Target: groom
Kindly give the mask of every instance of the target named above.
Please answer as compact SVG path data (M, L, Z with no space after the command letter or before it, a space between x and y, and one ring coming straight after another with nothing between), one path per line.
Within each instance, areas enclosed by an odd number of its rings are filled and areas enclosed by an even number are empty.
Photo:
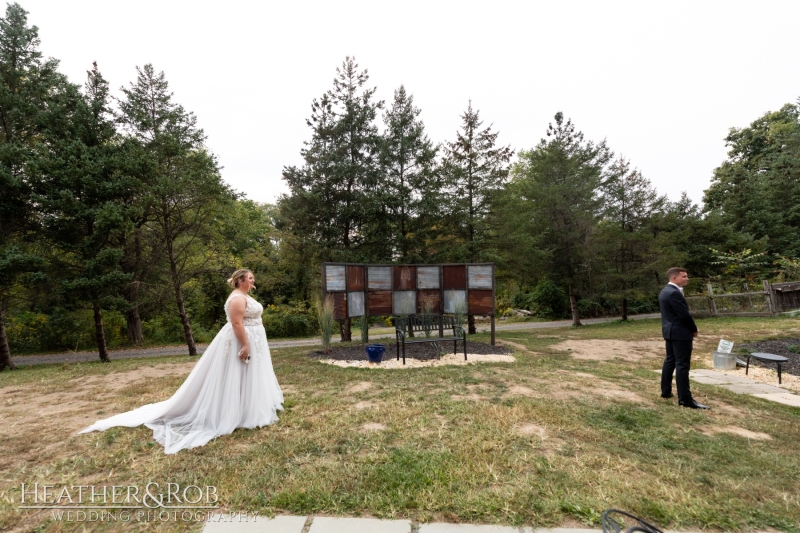
M695 409L708 409L709 407L695 401L692 397L689 384L689 370L694 337L698 336L698 330L683 294L683 289L688 283L689 279L687 271L683 268L673 267L666 272L669 282L659 295L659 303L662 319L662 333L666 343L666 357L662 368L661 387L661 398L672 398L672 376L674 371L678 394L679 404L684 407Z

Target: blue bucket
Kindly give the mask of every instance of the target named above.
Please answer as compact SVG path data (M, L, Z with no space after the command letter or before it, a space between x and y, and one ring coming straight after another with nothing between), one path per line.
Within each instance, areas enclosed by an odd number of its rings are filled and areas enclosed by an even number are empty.
M366 351L368 358L369 362L375 363L379 363L382 361L382 357L386 349L385 345L381 344L371 344L366 347Z

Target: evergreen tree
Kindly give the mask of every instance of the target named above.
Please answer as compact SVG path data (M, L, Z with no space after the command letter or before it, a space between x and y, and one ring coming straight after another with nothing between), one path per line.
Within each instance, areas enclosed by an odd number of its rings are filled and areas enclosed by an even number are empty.
M92 306L95 324L95 338L101 361L109 362L102 316L102 307L116 304L120 287L129 279L119 268L120 250L113 246L112 236L129 222L123 200L138 185L117 171L116 129L110 112L108 84L95 66L88 74L84 96L71 84L52 100L45 118L44 141L37 146L34 160L29 165L32 177L34 196L46 240L60 253L52 259L59 274L61 292L65 301L74 302L88 301Z
M447 199L447 231L449 235L445 237L446 251L442 254L446 260L476 262L487 259L493 247L489 241L492 198L501 190L508 175L508 165L513 153L511 147L496 147L498 133L491 130L491 125L483 129L478 110L473 110L470 100L467 110L462 116L462 126L455 141L445 143L443 169L445 185L444 190ZM468 333L476 333L473 315L468 315Z
M402 263L423 262L427 232L435 223L432 217L437 214L441 198L440 190L441 185L436 172L436 159L438 148L433 145L425 133L424 123L419 118L420 110L413 105L413 96L406 93L405 87L401 86L395 91L392 106L384 114L385 131L381 151L381 163L384 174L382 191L385 199L382 203L389 212L386 220L390 226L388 230L392 249L391 256Z
M711 186L705 192L704 211L718 213L737 231L750 234L756 239L767 239L767 245L771 252L794 257L800 256L800 158L800 105L787 104L778 111L767 113L745 128L732 128L725 140L730 149L727 160L715 170Z
M312 102L312 117L306 122L312 130L312 138L300 152L306 163L301 167L286 167L283 176L291 192L280 199L282 227L289 229L296 237L286 243L303 247L302 257L314 257L308 268L315 269L320 261L373 262L390 260L385 210L379 159L381 140L375 121L378 112L383 106L383 101L374 101L375 89L365 88L369 78L367 70L360 71L355 58L347 57L337 72L332 88L321 98ZM349 319L342 324L343 341L350 338ZM307 273L298 273L298 279L308 278Z
M27 12L17 3L7 4L5 17L0 19L0 192L0 291L0 370L13 367L5 327L5 313L11 303L13 288L20 280L43 266L43 260L30 243L36 227L29 177L26 171L26 165L36 144L40 142L40 117L54 93L58 92L65 82L65 78L57 72L58 62L52 59L43 60L39 47L38 27L27 25Z
M577 131L570 120L565 121L562 113L558 112L547 130L547 139L542 139L535 149L520 152L518 161L511 169L512 181L509 188L514 198L518 199L510 213L514 223L506 225L507 231L528 236L523 242L534 243L542 260L540 266L551 280L567 286L574 326L580 326L578 298L582 287L587 287L593 270L589 268L596 246L596 230L602 207L601 189L606 177L606 167L612 156L604 141L598 144L585 140L583 134Z
M216 218L217 210L236 196L222 181L216 159L204 146L205 134L197 126L196 117L178 104L174 103L163 72L156 74L152 66L148 64L141 69L137 67L138 77L128 88L122 88L125 97L120 103L120 120L133 141L143 148L142 156L143 179L149 192L147 209L152 213L152 223L147 226L153 233L153 241L160 243L169 267L169 277L190 355L197 354L189 318L185 305L183 286L189 280L210 268L210 263L219 259L219 249L214 245L219 235Z
M660 253L654 236L650 230L650 224L654 216L663 210L667 201L665 197L659 196L649 180L644 177L638 169L631 169L629 161L619 158L610 165L607 179L603 187L604 206L599 234L600 248L608 273L605 277L605 284L612 298L621 302L622 320L628 320L628 299L656 293L658 289L657 277L652 275L661 271L659 260Z

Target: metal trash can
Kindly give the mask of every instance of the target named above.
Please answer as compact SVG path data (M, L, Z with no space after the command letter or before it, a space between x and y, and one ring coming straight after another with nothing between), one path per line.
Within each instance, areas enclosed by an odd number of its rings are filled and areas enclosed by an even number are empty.
M713 366L715 369L726 370L736 370L736 356L737 355L715 351L713 353Z

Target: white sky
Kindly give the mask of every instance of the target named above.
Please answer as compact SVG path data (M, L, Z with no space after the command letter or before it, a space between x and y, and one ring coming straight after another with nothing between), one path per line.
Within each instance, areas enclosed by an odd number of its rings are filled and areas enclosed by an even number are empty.
M730 127L744 127L764 113L796 101L800 94L796 21L800 18L800 1L643 2L491 1L285 1L19 0L39 29L43 53L61 60L61 71L81 85L93 60L115 90L135 79L135 66L149 63L164 71L176 101L195 114L207 134L209 148L219 156L226 181L255 201L272 202L285 188L280 176L283 166L302 163L299 152L311 133L305 123L312 100L330 89L335 71L346 55L355 56L361 67L368 69L379 98L390 102L395 88L404 83L419 108L432 141L453 140L469 98L484 120L500 132L499 141L516 149L530 149L544 136L548 123L559 109L592 141L606 138L613 151L630 159L659 190L676 200L684 189L698 203L709 184L713 169L726 157L724 139Z

